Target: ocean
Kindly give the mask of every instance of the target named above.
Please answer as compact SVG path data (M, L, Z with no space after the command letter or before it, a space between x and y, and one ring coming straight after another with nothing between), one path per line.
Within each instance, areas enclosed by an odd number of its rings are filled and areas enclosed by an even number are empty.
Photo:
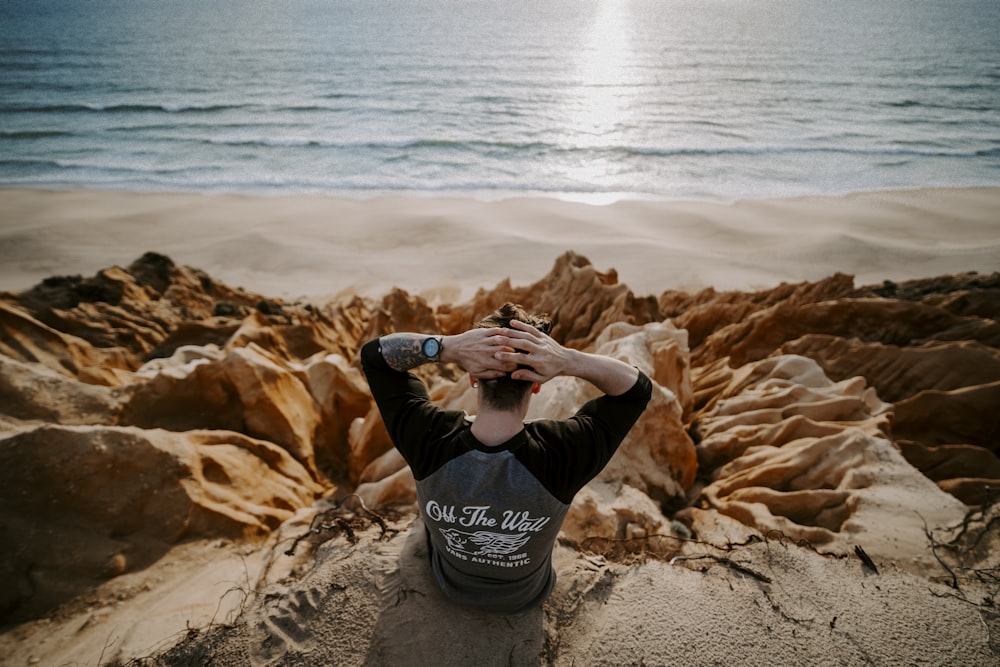
M724 200L930 186L1000 185L1000 0L0 0L0 187L263 193L321 193L360 198L391 194L479 197L545 196L598 203L623 198L697 198Z

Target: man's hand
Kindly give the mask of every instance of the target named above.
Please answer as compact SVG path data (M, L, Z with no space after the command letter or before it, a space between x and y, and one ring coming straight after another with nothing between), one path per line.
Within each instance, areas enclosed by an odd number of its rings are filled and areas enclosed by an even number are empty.
M508 340L507 345L513 350L509 351L498 351L496 355L498 360L529 367L516 370L511 374L512 379L543 383L553 378L564 374L570 362L571 350L563 347L553 339L533 326L516 320L511 320L511 329L499 329Z
M508 346L514 349L513 353L501 350L495 353L498 360L530 367L516 370L511 375L512 379L536 382L540 384L560 375L578 377L590 382L606 394L614 396L624 394L634 385L638 377L638 369L619 360L606 356L587 353L564 347L549 336L531 325L512 319L510 329L500 329L501 333L508 338Z
M503 334L504 328L476 328L458 335L444 336L441 362L455 362L476 379L490 379L503 376L516 369L517 364L499 358L497 354L514 352L514 348L510 346L510 340Z

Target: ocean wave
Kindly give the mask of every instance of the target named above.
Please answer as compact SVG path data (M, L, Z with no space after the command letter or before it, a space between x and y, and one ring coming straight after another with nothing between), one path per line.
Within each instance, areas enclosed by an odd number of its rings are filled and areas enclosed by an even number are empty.
M516 152L552 150L559 147L542 142L515 142L472 140L456 140L427 138L416 139L361 141L347 141L307 137L215 137L204 141L204 143L217 145L275 147L313 147L352 150L362 149L375 151L384 150L421 150L464 151L481 152L498 150Z
M56 160L37 159L18 159L0 158L0 173L11 171L29 173L59 169L60 165Z
M164 118L162 122L143 123L139 124L133 123L107 127L104 131L110 134L117 134L138 135L138 139L149 138L158 140L167 139L194 140L199 142L198 136L179 135L173 134L179 131L198 131L209 134L220 131L246 131L247 123L242 121L222 122L207 120L197 120L193 116L183 121ZM270 122L261 120L252 124L254 128L272 128L277 132L288 128L288 124L278 121ZM210 143L210 139L202 139L202 143ZM166 133L161 135L152 133Z
M802 154L835 154L877 157L936 157L969 158L982 156L982 152L973 150L951 150L936 148L921 149L915 148L861 148L846 146L766 146L760 147L679 148L648 148L622 147L621 150L627 153L642 156L675 157L740 156L756 156Z
M91 113L95 112L114 113L147 112L170 113L208 113L246 108L245 105L228 104L210 105L178 104L165 103L161 104L93 104L82 104L20 105L0 106L0 113Z
M12 131L0 131L0 139L17 140L46 138L68 136L72 136L73 133L64 131L52 130L16 130Z
M319 113L326 114L352 112L352 108L327 104L266 105L248 104L202 104L180 103L142 104L129 103L125 104L75 103L71 104L20 104L0 105L0 113L33 114L60 113L93 113L97 112L121 114L130 113L160 113L173 114L196 113L210 113L238 110L264 114L285 113L302 114ZM41 89L51 92L52 86L29 83L22 84L0 83L0 88ZM58 90L73 90L74 86L59 86ZM353 96L326 96L330 98L348 98Z
M201 167L195 168L190 166L168 167L146 165L133 163L127 164L115 164L111 163L56 159L52 161L59 169L68 170L88 170L94 173L115 174L137 174L163 176L180 175L193 175L198 173L219 171L216 167Z
M69 172L84 172L91 176L124 175L133 174L150 175L159 177L178 176L192 177L202 174L219 172L218 167L202 167L194 168L189 166L167 167L138 164L137 163L117 164L106 162L95 162L84 160L60 159L6 159L0 158L0 174L4 174L6 178L17 175L36 175L46 173L54 175Z
M874 157L969 158L988 156L993 149L966 149L950 148L938 142L916 143L912 145L868 147L831 142L814 145L712 146L701 147L689 146L665 147L583 143L579 144L536 141L512 141L477 139L413 138L395 140L387 139L361 140L355 141L314 136L269 136L237 134L233 136L220 136L197 140L202 144L213 145L270 148L306 148L382 152L414 152L469 153L479 155L544 155L575 154L584 157L642 158L705 157L834 154Z
M277 138L257 137L253 138L231 137L216 137L204 140L200 143L212 145L262 147L296 148L301 147L322 147L326 148L337 147L349 147L345 145L319 139L303 138Z
M883 102L882 106L891 108L904 109L916 108L955 111L980 112L990 112L995 111L995 107L988 104L969 104L954 100L946 102L937 102L923 101L910 99Z

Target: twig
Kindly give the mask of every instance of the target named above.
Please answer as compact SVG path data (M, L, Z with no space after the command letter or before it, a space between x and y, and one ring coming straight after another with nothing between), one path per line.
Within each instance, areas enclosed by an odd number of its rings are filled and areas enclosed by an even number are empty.
M344 511L344 502L349 498L356 499L362 510L370 517L371 521L379 526L381 531L379 539L384 539L388 533L397 533L398 531L389 528L384 518L380 515L367 507L362 497L355 493L351 493L333 502L333 506L327 510L316 514L310 523L308 531L294 538L292 544L284 553L289 556L294 555L299 542L313 535L317 535L326 532L332 532L334 536L339 533L344 533L349 542L353 545L357 544L359 540L354 529L357 525L352 526L351 521L337 514ZM356 517L358 522L362 521L360 517Z
M118 638L111 639L111 635L110 632L101 651L101 652L97 663L99 667L102 664L105 652L108 648L118 641Z
M778 542L784 546L785 542L789 541L797 546L808 549L819 555L826 556L834 556L841 557L837 554L834 554L821 552L810 542L804 538L796 539L789 536L777 529L769 529L764 534L764 541L767 542L773 537L778 538Z
M594 545L602 543L613 544L627 544L635 542L649 542L655 538L667 539L685 543L698 544L722 551L728 552L761 541L760 537L752 534L746 542L734 543L730 542L724 545L720 545L693 538L687 538L671 534L654 533L646 535L626 538L615 538L599 536L590 536L585 538L578 544L579 548L595 552ZM564 541L575 544L569 540Z
M960 528L959 532L948 542L948 546L955 546L957 541L963 537L968 531L973 520L985 520L988 513L1000 500L1000 487L987 487L984 502L977 508L970 509L965 515L961 523L948 529L953 530ZM984 527L977 537L975 542L969 549L973 549L978 545L979 541L997 517L993 517Z
M978 615L986 633L987 646L995 656L997 653L993 646L992 634L991 629L985 618L983 606L967 599L964 594L946 593L937 593L932 590L928 589L932 596L939 598L950 597L976 608ZM986 611L986 613L994 614L996 612Z
M340 503L338 505L348 498L355 498L358 502L363 510L369 515L376 524L380 526L382 532L380 537L384 537L390 530L382 516L368 508L363 498L358 493L351 493L341 499Z
M669 561L670 566L679 561L684 561L704 559L710 559L720 564L725 565L738 572L752 577L765 583L773 583L770 578L726 557L722 557L709 554L704 554L697 556L676 556Z
M924 520L924 526L925 534L930 542L930 549L932 554L940 565L947 571L951 578L951 586L956 590L961 591L956 574L941 558L937 552L936 548L937 544L932 533L927 525L926 520Z
M336 525L345 533L349 542L353 545L357 544L358 539L349 522L345 519L338 517L335 520Z

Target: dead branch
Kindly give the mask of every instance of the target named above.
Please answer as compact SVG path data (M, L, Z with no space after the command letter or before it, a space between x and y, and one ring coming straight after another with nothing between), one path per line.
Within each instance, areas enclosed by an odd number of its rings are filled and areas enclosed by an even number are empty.
M961 523L948 529L953 530L960 529L958 533L948 542L946 546L957 546L957 542L964 537L969 530L972 523L978 521L985 521L992 508L1000 502L1000 487L987 487L985 500L980 506L967 511ZM993 516L986 524L979 533L973 545L969 549L974 549L995 521L1000 520L1000 516Z
M349 498L355 498L363 511L371 518L373 522L380 526L381 532L380 538L384 538L387 533L392 532L399 532L397 531L390 531L384 518L380 515L369 508L358 493L352 493L345 496L334 507L339 507L343 502Z
M358 539L349 522L345 519L338 517L335 520L335 524L345 533L349 542L353 545L357 544Z
M672 566L675 562L682 561L687 561L705 559L710 559L718 563L726 566L734 570L739 573L749 576L765 583L773 583L770 578L743 565L729 558L707 554L696 556L679 556L672 558L669 562Z
M951 579L951 586L956 590L961 591L956 574L950 566L946 564L937 552L937 544L932 532L927 525L926 521L924 521L924 531L930 543L930 549L932 554L937 561L948 573Z
M799 547L807 549L821 556L827 557L844 558L843 554L819 551L813 544L804 538L797 539L789 536L777 529L770 529L765 532L763 536L764 541L768 544L771 539L776 538L779 544L785 546L786 542L790 542Z
M354 530L367 527L366 521L355 513L353 519L346 518L342 514L351 512L344 507L346 499L353 498L367 516L371 523L378 525L381 531L379 539L384 539L387 535L399 532L388 527L387 523L383 517L369 508L358 494L352 493L332 502L332 507L315 515L310 523L308 531L294 538L290 548L283 553L289 556L293 555L299 543L310 536L328 533L327 539L331 539L342 533L353 546L360 540Z

